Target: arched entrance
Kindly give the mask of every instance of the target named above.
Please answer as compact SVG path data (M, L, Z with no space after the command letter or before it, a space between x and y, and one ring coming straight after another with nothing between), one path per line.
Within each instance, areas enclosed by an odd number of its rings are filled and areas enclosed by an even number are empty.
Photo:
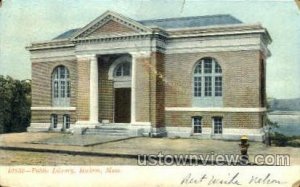
M131 57L128 55L124 55L115 60L112 64L109 71L109 79L113 80L114 94L114 113L113 120L114 118L114 123L130 123L131 121Z

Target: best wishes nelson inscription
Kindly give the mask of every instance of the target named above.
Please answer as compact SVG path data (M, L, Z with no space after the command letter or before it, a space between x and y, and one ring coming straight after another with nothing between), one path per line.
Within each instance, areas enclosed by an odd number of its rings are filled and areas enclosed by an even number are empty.
M192 174L190 173L183 178L182 179L180 183L182 185L193 185L197 184L210 185L216 186L221 185L246 185L244 184L256 185L260 184L261 185L274 185L283 186L281 185L288 183L285 181L283 181L274 177L269 173L267 173L264 175L257 176L253 175L246 176L247 179L245 181L245 177L241 177L241 174L238 172L234 173L230 173L225 177L221 177L217 175L202 174L198 175Z

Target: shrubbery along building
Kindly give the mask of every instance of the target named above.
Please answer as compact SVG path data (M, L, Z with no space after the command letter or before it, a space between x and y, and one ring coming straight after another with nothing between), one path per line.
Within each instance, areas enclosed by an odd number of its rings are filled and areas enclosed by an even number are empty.
M69 131L76 134L119 135L170 136L229 139L239 139L241 135L248 135L250 139L260 141L264 138L263 128L266 114L266 88L265 84L266 60L270 55L267 45L271 43L271 39L266 29L259 24L246 24L229 15L220 15L159 19L136 21L112 11L108 11L82 28L70 30L49 41L33 43L26 49L30 50L32 65L32 120L28 131Z

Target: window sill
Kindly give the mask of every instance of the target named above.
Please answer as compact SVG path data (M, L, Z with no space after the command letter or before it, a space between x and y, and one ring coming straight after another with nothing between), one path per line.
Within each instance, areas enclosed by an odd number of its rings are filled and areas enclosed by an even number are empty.
M63 110L74 111L76 110L76 107L31 107L31 110L45 110L49 111L60 110L65 111Z

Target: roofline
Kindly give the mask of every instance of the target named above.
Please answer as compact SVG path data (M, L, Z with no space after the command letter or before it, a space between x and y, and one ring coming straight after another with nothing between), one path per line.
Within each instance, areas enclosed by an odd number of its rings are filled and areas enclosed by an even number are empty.
M201 30L206 31L217 31L219 30L224 32L224 29L231 29L227 31L232 31L237 30L242 31L261 30L262 33L264 33L267 40L268 44L272 43L272 39L267 29L263 27L261 23L255 23L251 24L241 23L242 24L237 24L219 25L204 26L198 27L191 27L179 28L163 29L167 32L172 35L172 33L186 31L197 31Z
M241 21L230 14L213 14L211 15L195 16L178 17L171 17L165 18L153 19L139 20L136 21L140 22L154 21L158 21L173 20L183 19L192 18L203 18L212 17L225 16L229 16L233 18L242 23L242 21Z
M268 41L268 44L270 44L274 41L273 40L268 31L265 27L264 30L265 28L265 35Z
M200 27L185 28L167 29L163 29L159 27L152 28L153 32L145 33L133 34L126 34L123 36L131 36L155 34L160 34L153 31L158 29L164 33L168 34L167 38L174 38L187 37L189 33L184 33L180 34L180 32L184 32L203 31L202 33L191 33L194 35L190 36L198 36L200 35L205 36L214 35L218 35L245 34L258 33L263 34L263 36L266 40L267 44L271 44L272 40L267 29L263 27L259 22L254 24L242 24L220 25ZM58 47L71 47L75 46L75 41L79 40L81 39L67 38L68 39L51 40L39 42L35 42L25 48L28 50L46 49ZM108 35L101 37L83 38L82 40L86 39L89 40L105 38L109 38L122 37L122 35Z
M248 24L243 23L239 24L234 24L218 25L201 26L199 27L186 27L176 28L164 29L167 31L172 32L181 31L198 30L205 30L214 29L219 30L217 29L232 28L250 28L260 27L262 28L261 24L257 23L253 24Z
M73 47L75 46L74 42L73 42L69 39L61 39L57 40L51 40L36 42L31 43L30 45L25 47L25 49L29 51L34 50L46 49L53 48L60 48L69 47Z
M102 14L89 23L83 27L81 28L70 37L71 38L73 39L77 37L81 34L83 33L94 25L99 21L109 15L116 17L125 21L127 21L134 25L135 25L139 28L148 31L152 30L148 27L142 24L137 21L127 17L121 14L114 12L110 10L107 10Z

